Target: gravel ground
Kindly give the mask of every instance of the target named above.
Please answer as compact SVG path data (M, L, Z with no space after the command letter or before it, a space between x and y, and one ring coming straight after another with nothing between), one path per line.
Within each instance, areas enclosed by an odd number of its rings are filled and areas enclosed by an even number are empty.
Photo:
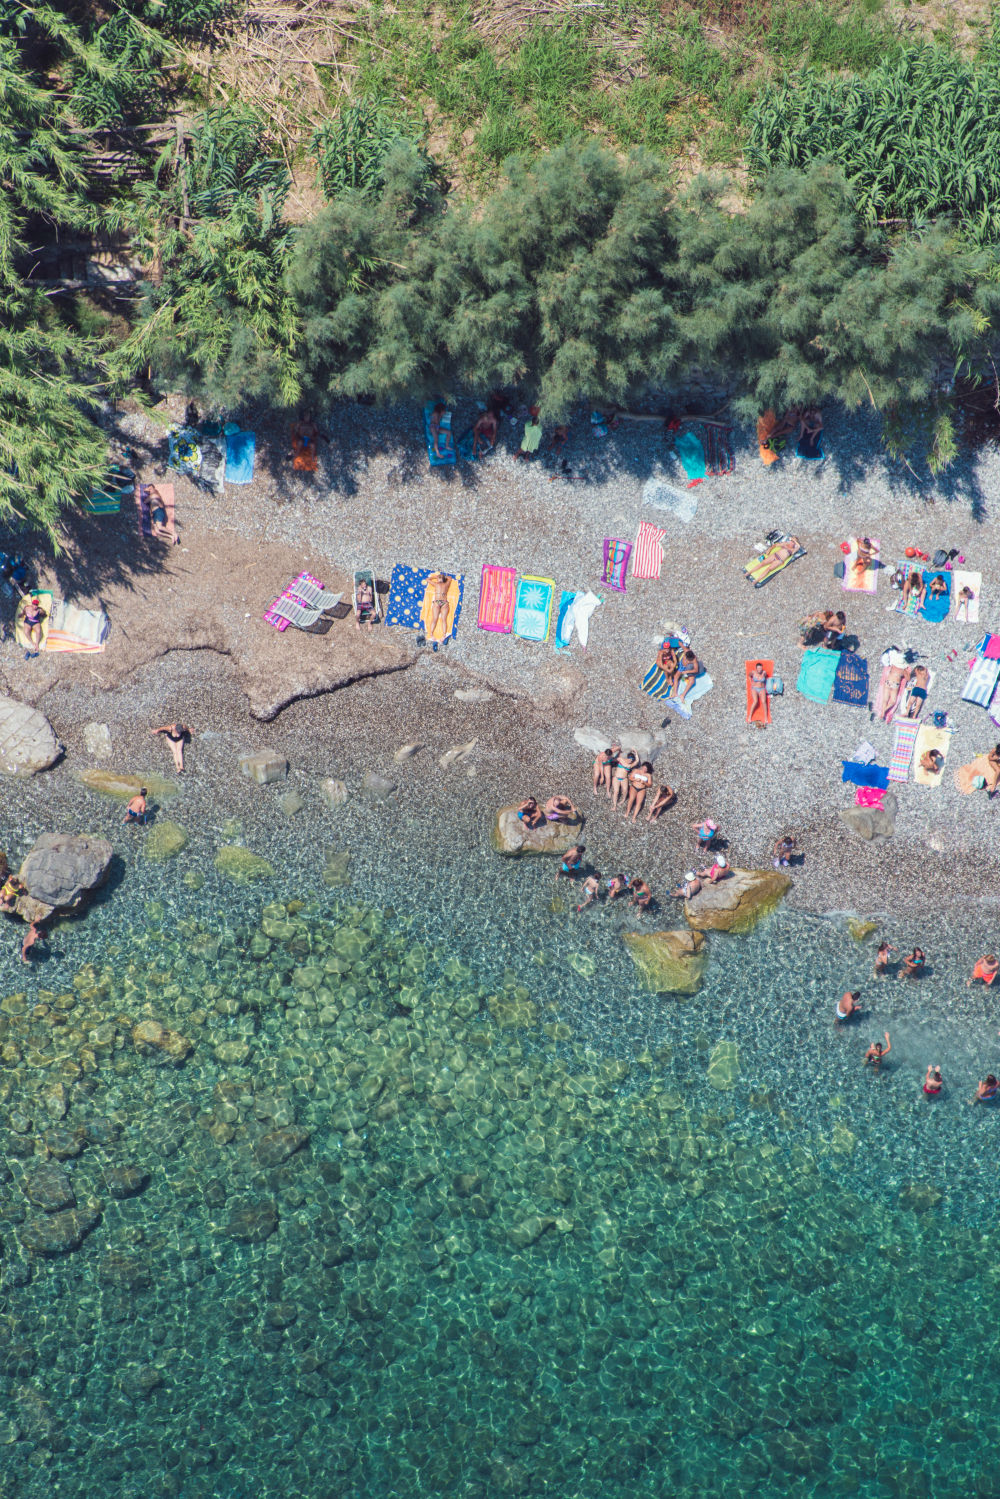
M551 480L549 468L514 461L518 435L508 424L499 449L484 464L428 473L419 410L342 406L331 412L316 478L295 476L283 459L284 434L260 419L256 481L209 502L178 480L178 518L183 528L188 504L209 531L224 574L228 546L245 555L246 543L328 561L331 576L368 562L386 580L396 560L466 574L465 606L457 639L436 655L418 654L415 668L288 708L271 727L248 730L238 694L207 693L206 718L253 741L336 761L342 772L359 772L411 739L441 747L478 737L476 794L462 801L479 820L500 799L562 785L592 814L588 837L601 868L618 863L661 880L673 879L690 860L688 824L698 815L715 815L737 862L759 863L780 831L793 828L806 852L791 900L806 909L876 912L957 899L996 907L996 803L957 794L950 771L997 738L983 710L958 702L974 629L948 621L939 627L886 614L891 592L883 575L876 597L844 594L832 575L841 540L857 530L879 537L888 562L911 543L926 551L955 545L984 577L982 624L994 619L1000 562L989 497L1000 489L1000 455L991 451L956 466L942 484L926 483L879 452L875 424L865 416L832 413L825 434L829 459L817 468L790 457L765 470L748 431L737 433L735 473L697 487L697 513L690 525L642 504L642 485L654 474L684 482L657 426L625 423L603 444L578 422L566 456L583 481ZM813 704L795 694L799 619L814 607L843 607L877 682L879 653L890 643L916 646L937 674L928 707L947 707L956 731L942 788L900 787L896 838L872 847L845 832L835 814L853 798L840 781L840 763L867 737L887 762L892 732L855 707ZM629 828L589 798L590 758L571 738L575 726L658 728L662 711L637 690L664 620L686 624L715 685L686 723L669 714L658 773L681 793L660 829ZM668 528L662 579L629 583L625 596L597 587L605 602L592 619L590 648L564 653L475 629L480 567L487 561L554 578L557 588L595 586L604 535L632 537L643 515ZM808 554L761 590L750 590L741 571L756 542L771 528L796 532ZM768 730L745 726L744 659L771 656L787 685ZM72 721L103 717L99 687L70 689L61 678L40 703L73 749ZM157 714L164 697L163 661L154 676L133 670L124 700L133 703L136 722ZM152 463L158 428L143 417L118 418L120 431ZM428 755L412 763L434 805L441 775ZM488 704L457 704L454 690L484 684L498 695ZM200 652L186 668L194 720ZM459 409L454 426L460 434L474 413ZM452 780L441 805L455 802Z

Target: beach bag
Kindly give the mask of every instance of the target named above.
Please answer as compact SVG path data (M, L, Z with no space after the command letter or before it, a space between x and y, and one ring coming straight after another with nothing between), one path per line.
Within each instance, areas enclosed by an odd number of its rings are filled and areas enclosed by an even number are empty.
M942 549L937 549L930 560L930 566L933 568L944 568L950 560L950 553Z
M776 696L781 696L784 692L784 687L783 680L779 675L775 674L767 679L765 689L767 695Z
M986 779L984 775L978 775L972 778L971 784L974 789L984 789L986 785Z

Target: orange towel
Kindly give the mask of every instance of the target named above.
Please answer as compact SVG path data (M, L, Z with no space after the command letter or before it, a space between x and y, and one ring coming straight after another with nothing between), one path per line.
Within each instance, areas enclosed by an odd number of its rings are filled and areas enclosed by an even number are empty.
M443 616L439 616L436 627L432 632L430 625L432 607L434 596L434 586L429 580L426 586L420 612L420 619L428 639L442 641L449 635L453 627L459 598L459 583L457 578L450 577L447 592L447 607Z
M316 443L306 444L299 436L292 439L293 455L293 470L312 473L316 472L318 463Z
M759 712L759 705L755 705L754 711L757 716L751 716L751 705L753 701L753 689L751 683L751 676L758 662L762 665L769 679L774 673L774 665L773 661L762 658L746 661L746 680L747 722L763 725L771 723L770 695L765 695L765 716L761 718Z
M757 433L761 460L765 465L769 465L776 461L779 455L769 445L771 435L777 426L777 419L773 410L769 410L757 419Z

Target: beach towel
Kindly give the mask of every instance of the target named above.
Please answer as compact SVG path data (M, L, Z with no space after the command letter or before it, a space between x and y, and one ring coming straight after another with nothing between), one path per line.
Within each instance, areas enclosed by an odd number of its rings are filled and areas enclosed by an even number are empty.
M857 786L855 793L855 805L863 807L881 807L887 790L880 787L864 786Z
M658 664L654 663L645 674L640 685L640 690L647 695L655 699L665 699L670 689L670 684L663 670Z
M820 433L812 436L805 434L799 439L796 449L797 456L808 461L822 461L825 457L825 451L823 446L822 431Z
M1000 660L1000 635L987 633L976 647L977 653L985 657L985 659L995 661Z
M688 478L688 487L693 487L704 480L707 467L704 446L695 431L688 430L678 435L675 439L674 447Z
M771 696L765 693L764 700L764 715L761 715L759 705L755 705L755 711L751 717L751 704L753 700L753 688L751 682L751 676L759 659L768 679L774 675L774 661L757 658L745 662L747 719L748 723L771 724Z
M663 561L663 540L667 531L646 521L640 521L632 559L632 574L633 579L659 580Z
M763 586L792 562L806 554L802 546L787 556L787 543L792 539L790 535L786 534L780 537L759 556L753 559L744 566L744 572L757 589Z
M32 599L37 600L45 617L41 624L41 636L39 650L44 650L50 629L53 604L53 596L50 590L32 590L19 600L15 613L15 641L20 648L26 651L31 651L35 649L29 642L24 628L24 614L28 604Z
M201 464L200 435L196 429L174 425L167 429L168 453L167 466L191 478L196 478Z
M921 725L913 720L900 719L895 724L893 744L889 767L889 780L895 782L903 782L907 780L914 746Z
M575 631L582 648L586 649L589 637L589 619L602 600L590 591L564 590L561 594L554 633L554 646L556 650L567 649L570 645Z
M624 593L629 559L632 549L632 543L621 539L605 538L603 545L603 567L600 581L607 586Z
M940 786L943 778L944 766L951 740L951 731L945 728L940 730L925 722L919 729L913 755L913 779L918 784L931 787ZM931 749L938 749L942 756L942 769L935 775L921 768L919 762L922 756Z
M544 642L548 636L551 612L555 586L553 580L534 576L522 576L518 582L515 600L513 635L529 641Z
M961 695L963 700L988 709L994 694L1000 674L1000 661L979 657L974 664Z
M698 504L697 497L688 490L679 488L661 477L655 477L646 481L642 493L642 503L671 513L680 521L688 523L694 518Z
M757 438L759 446L759 454L762 462L766 467L778 460L779 452L771 445L771 437L778 424L777 418L773 410L768 409L757 420Z
M951 578L949 573L937 570L931 571L924 570L922 574L923 582L927 589L924 602L919 611L922 617L932 623L940 623L948 616L951 598ZM929 590L930 583L935 577L940 577L945 581L946 589L944 593L936 597L932 597Z
M178 541L175 517L175 496L173 484L160 483L155 485L137 485L134 490L138 525L141 535L146 539L156 539L167 545L172 545ZM165 525L168 535L159 534L154 537L152 517L152 511L161 507L167 515Z
M529 419L525 424L523 436L520 445L520 451L528 455L533 455L538 451L542 438L543 430L539 422Z
M439 453L435 453L433 435L430 424L431 416L435 402L427 402L423 411L425 436L429 462L432 467L436 466L453 465L457 462L451 426L452 412L447 410L441 415L438 439Z
M244 430L227 433L226 441L225 480L230 483L240 485L249 485L253 479L255 456L255 435L253 431Z
M725 476L733 472L735 465L734 452L732 446L732 429L713 424L703 427L707 470L708 474L714 477Z
M904 606L902 591L899 592L893 603L887 606L887 612L898 612L907 616L912 616L916 614L917 604L917 592L912 592L908 601ZM897 563L894 571L906 579L914 569L911 562L904 558Z
M823 649L809 649L804 651L796 685L797 690L812 701L824 703L829 701L832 693L838 664L838 653Z
M479 607L477 623L479 628L485 631L510 634L514 616L516 569L486 564L482 568Z
M866 788L874 788L884 791L888 788L890 776L888 768L874 764L865 764L844 760L842 764L842 782Z
M429 580L425 586L420 613L420 620L428 640L439 642L456 637L464 585L464 578L460 576L449 576L446 599L446 607L443 615L439 614L432 628L435 585Z
M862 707L868 707L869 677L867 660L850 651L840 651L835 672L832 699L835 702Z
M82 503L82 507L87 514L106 514L119 513L123 498L132 494L135 476L131 471L112 464L109 470L108 476L101 488L95 488Z
M987 777L992 769L986 755L979 755L966 765L956 768L953 773L954 783L962 795L969 795L978 789L982 789L973 784L976 779Z
M879 540L870 536L872 560L867 567L862 566L858 559L858 545L862 538L852 537L850 541L850 552L845 560L845 568L842 586L845 591L874 594L877 590L877 582L880 565L878 560L880 545Z
M709 692L714 685L713 680L707 671L702 670L696 678L683 701L671 696L663 696L660 700L681 717L687 720L692 716L691 705Z
M304 590L308 593L311 585L321 591L323 587L322 581L307 573L302 572L286 586L282 593L263 613L263 620L283 634L292 622L288 614L296 613L300 610L309 610L309 605L296 590ZM318 619L323 610L314 607L314 622ZM304 624L299 628L308 628Z
M956 570L953 574L952 598L955 602L955 618L969 624L978 623L982 580L982 573ZM959 595L964 587L968 587L974 596L970 601L959 603Z
M70 602L59 600L53 603L50 618L50 624L45 643L45 651L55 653L100 653L104 651L111 623L103 610L83 609Z

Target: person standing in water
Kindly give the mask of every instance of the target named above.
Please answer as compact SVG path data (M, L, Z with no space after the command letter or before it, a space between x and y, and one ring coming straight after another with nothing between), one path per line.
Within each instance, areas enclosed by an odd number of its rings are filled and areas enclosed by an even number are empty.
M939 1065L928 1065L923 1085L923 1091L926 1096L933 1097L940 1095L943 1087L942 1071Z
M884 977L888 975L890 964L889 954L896 949L887 942L883 941L879 946L875 957L874 972L874 977Z
M23 940L21 952L21 961L26 964L30 962L29 954L36 943L40 941L44 944L47 940L40 921L33 921L29 926Z
M599 878L595 875L591 875L585 879L582 888L585 898L576 908L578 913L596 900L600 892L600 885Z
M880 1071L884 1059L891 1050L890 1035L887 1030L884 1034L884 1043L877 1041L872 1042L865 1054L863 1065L870 1066L876 1073Z
M155 728L149 731L152 737L163 735L170 747L176 770L181 774L184 770L184 747L193 737L193 731L187 726L182 723L177 722Z
M849 992L845 993L837 1004L835 1016L836 1022L843 1022L860 1015L860 1007L859 1003L861 996L860 991Z

